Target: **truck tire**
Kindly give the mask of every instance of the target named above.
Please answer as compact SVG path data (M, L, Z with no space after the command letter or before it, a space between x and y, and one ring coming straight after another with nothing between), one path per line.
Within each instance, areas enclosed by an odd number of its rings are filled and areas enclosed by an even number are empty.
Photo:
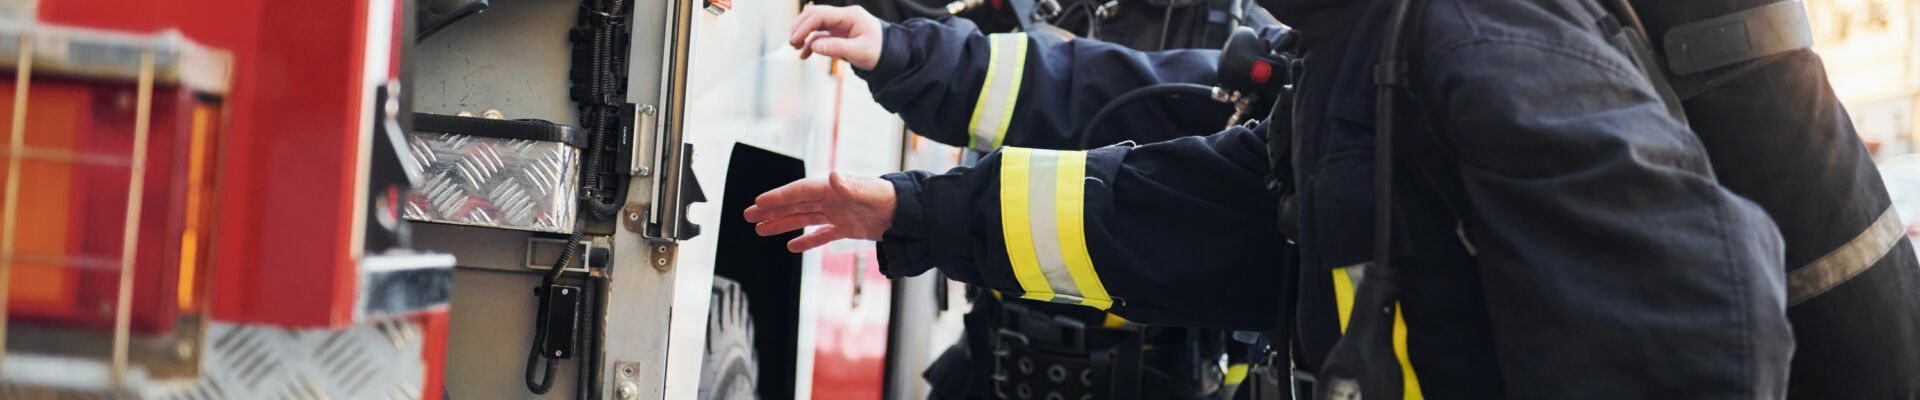
M748 307L746 295L738 283L732 280L716 276L713 282L710 302L709 323L698 397L702 399L721 399L728 400L757 399L758 356L754 349L754 326Z

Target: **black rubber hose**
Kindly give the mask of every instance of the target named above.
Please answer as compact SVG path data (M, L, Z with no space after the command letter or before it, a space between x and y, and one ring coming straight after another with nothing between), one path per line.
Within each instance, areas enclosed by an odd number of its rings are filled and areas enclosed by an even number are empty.
M929 6L920 2L922 0L897 0L895 3L904 11L919 16L929 18L937 18L950 15L944 7Z
M1392 269L1392 228L1394 159L1394 140L1397 118L1395 107L1402 89L1407 87L1409 68L1404 49L1405 29L1410 23L1419 23L1417 10L1422 10L1427 2L1423 0L1394 0L1384 32L1379 62L1375 71L1376 81L1375 161L1376 165L1374 188L1376 202L1374 212L1374 265L1384 271Z
M536 395L543 395L551 390L557 368L557 359L543 357L541 346L545 339L545 327L548 316L546 312L550 294L540 293L541 297L536 315L536 323L533 343L530 348L525 375L525 383L530 392ZM544 358L546 362L544 374L536 378L540 361ZM554 287L550 284L543 287L549 288Z
M1200 96L1204 98L1212 99L1213 88L1208 86L1190 83L1162 83L1135 89L1125 93L1106 104L1089 120L1080 132L1080 149L1090 149L1094 132L1109 115L1131 103L1146 98L1155 96L1181 94Z
M592 382L594 361L589 354L598 352L593 351L596 329L592 327L598 319L596 291L597 287L596 279L589 276L583 287L582 299L585 306L582 309L590 329L579 331L577 340L579 351L575 352L578 359L576 390L576 397L581 400L591 400L597 398L592 396L592 389L598 388Z

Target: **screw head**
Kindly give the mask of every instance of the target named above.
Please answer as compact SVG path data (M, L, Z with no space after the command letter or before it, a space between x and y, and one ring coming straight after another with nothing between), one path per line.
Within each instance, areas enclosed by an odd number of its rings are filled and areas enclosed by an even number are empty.
M624 377L630 378L634 376L635 370L633 366L629 364L630 365L622 365L620 369L620 374Z
M570 289L563 288L560 290L560 294L565 295L570 294Z
M655 115L657 111L655 106L651 105L643 105L639 110L640 113L644 115L651 116Z
M560 357L564 355L563 351L557 350L554 353L555 358L556 357Z
M664 246L657 246L655 250L660 253L664 253L668 251L668 249Z
M181 340L174 345L174 357L178 360L186 360L192 356L193 348L193 343L186 340Z
M628 213L627 217L628 219L629 220L638 221L641 217L639 213Z
M650 168L646 166L639 166L635 171L635 175L643 177L650 176L651 172Z
M656 264L659 265L664 266L667 264L668 260L665 258L660 258L656 259Z

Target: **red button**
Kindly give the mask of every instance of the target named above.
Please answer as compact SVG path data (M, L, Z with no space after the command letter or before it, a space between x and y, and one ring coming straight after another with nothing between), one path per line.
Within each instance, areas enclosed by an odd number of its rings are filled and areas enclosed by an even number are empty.
M1251 75L1252 80L1258 83L1265 83L1269 80L1271 73L1271 66L1267 63L1263 61L1256 61L1252 68Z

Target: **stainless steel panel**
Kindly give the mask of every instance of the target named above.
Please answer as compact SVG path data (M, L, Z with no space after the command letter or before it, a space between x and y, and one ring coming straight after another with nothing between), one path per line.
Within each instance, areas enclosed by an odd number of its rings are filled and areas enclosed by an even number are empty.
M577 111L569 98L567 77L571 53L567 33L574 24L581 3L576 0L492 0L486 10L447 27L414 47L414 111L451 115L463 110L479 114L488 109L498 109L509 119L535 118L568 125L577 125Z

